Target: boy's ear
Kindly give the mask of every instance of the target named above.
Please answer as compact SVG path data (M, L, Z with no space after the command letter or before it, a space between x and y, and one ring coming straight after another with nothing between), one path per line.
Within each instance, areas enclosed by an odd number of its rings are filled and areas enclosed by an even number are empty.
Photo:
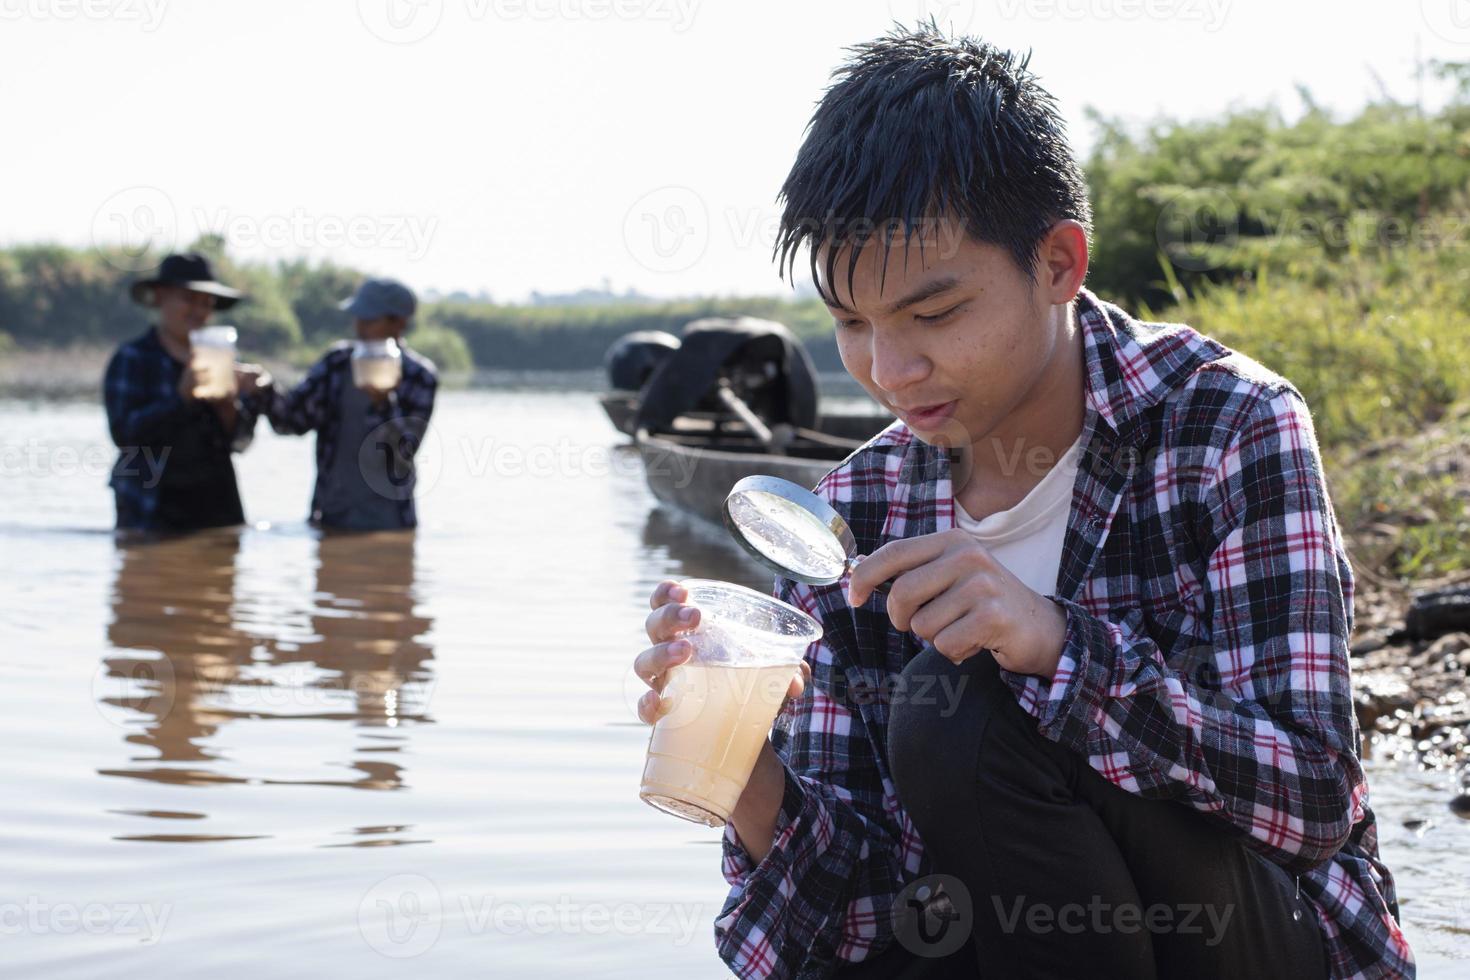
M1038 249L1037 266L1038 282L1051 305L1063 305L1074 300L1084 281L1089 263L1089 248L1086 229L1074 219L1063 219L1052 226L1043 238Z

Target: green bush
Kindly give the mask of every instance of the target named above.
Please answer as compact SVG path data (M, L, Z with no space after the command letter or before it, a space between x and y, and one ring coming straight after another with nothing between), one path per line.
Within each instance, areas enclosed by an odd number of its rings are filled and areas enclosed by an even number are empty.
M1442 267L1456 261L1453 254L1427 252L1395 262L1356 260L1335 269L1336 289L1322 289L1302 279L1264 273L1239 284L1207 285L1165 313L1168 319L1185 322L1281 373L1301 390L1313 412L1321 443L1330 449L1417 430L1440 419L1452 404L1470 397L1470 287L1465 275Z
M606 306L520 307L473 303L440 303L430 309L433 321L463 336L477 366L483 368L586 369L599 367L607 348L624 334L637 330L661 330L677 335L688 322L705 317L750 315L782 322L804 341L819 369L840 369L828 312L818 300L793 301L774 297L751 297L669 301L658 303L622 303Z
M282 355L302 342L301 330L295 314L282 291L282 277L267 265L236 263L226 252L224 239L217 235L204 235L189 246L187 251L199 252L210 258L216 278L245 293L244 299L232 308L215 316L215 322L232 324L239 329L241 353L248 355L259 353Z
M287 296L305 342L316 345L328 344L350 332L351 318L338 307L340 302L350 296L364 277L359 272L329 263L313 264L303 260L280 264L277 272L283 294Z
M475 366L468 346L463 338L452 330L432 323L416 325L406 338L407 345L432 360L441 374L467 372Z
M1275 110L1236 111L1221 118L1192 122L1161 121L1139 131L1092 114L1101 134L1086 168L1094 212L1094 252L1089 282L1098 292L1130 304L1164 305L1172 298L1157 261L1162 251L1187 294L1209 283L1229 282L1265 266L1276 272L1291 271L1331 289L1335 264L1353 256L1381 256L1448 236L1464 245L1465 224L1441 220L1464 210L1462 203L1470 178L1470 107L1455 102L1437 115L1424 115L1417 107L1394 104L1371 105L1354 118L1340 123L1315 107L1304 91L1309 111L1289 125Z
M143 331L147 315L128 298L127 285L132 277L99 253L83 253L57 246L17 246L0 255L0 328L19 342L28 345L66 346L77 342L110 344Z

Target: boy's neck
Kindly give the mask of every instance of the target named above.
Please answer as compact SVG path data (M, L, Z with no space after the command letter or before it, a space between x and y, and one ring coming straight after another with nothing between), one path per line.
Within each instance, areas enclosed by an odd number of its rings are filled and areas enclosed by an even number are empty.
M956 471L955 501L976 519L1015 506L1031 491L1081 435L1085 412L1085 370L1082 333L1072 304L1055 312L1051 325L1058 333L1054 354L1031 391L1006 419L973 444L960 470Z

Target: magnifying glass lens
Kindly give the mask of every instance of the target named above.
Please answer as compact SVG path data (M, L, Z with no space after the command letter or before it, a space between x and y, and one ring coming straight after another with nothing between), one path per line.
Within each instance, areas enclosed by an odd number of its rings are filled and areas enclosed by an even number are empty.
M846 566L846 556L840 542L829 527L802 506L775 494L756 490L733 492L728 501L728 514L747 542L772 563L805 579L835 581L841 578Z

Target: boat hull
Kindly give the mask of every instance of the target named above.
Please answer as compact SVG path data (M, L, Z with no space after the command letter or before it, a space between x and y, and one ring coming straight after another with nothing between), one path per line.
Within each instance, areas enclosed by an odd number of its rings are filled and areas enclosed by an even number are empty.
M628 393L617 392L599 396L599 401L610 422L618 431L630 436L635 435L635 421L637 406L637 395Z
M662 502L720 526L723 501L735 483L748 476L760 474L779 477L811 489L861 443L853 442L851 447L822 447L826 454L823 459L690 445L672 439L640 432L635 439L650 490Z

